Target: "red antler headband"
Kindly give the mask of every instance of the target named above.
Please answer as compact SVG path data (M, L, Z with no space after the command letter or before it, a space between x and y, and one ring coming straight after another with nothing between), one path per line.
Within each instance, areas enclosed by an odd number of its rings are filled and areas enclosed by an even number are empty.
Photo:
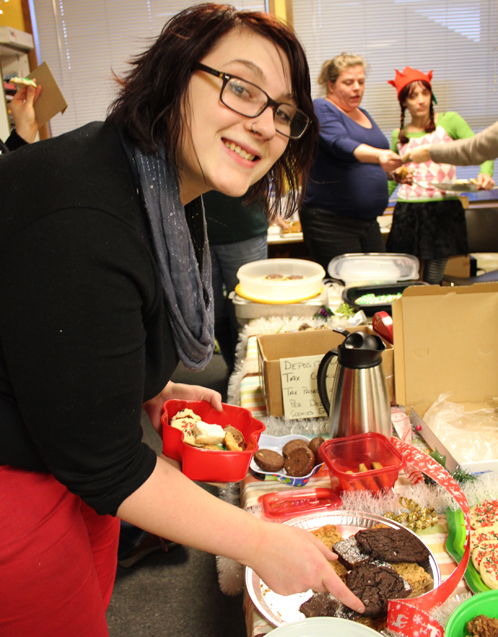
M424 81L428 83L432 90L431 82L433 71L431 70L426 74L425 74L418 70L407 66L402 72L395 70L395 80L390 80L387 82L396 88L398 98L403 88L414 81Z

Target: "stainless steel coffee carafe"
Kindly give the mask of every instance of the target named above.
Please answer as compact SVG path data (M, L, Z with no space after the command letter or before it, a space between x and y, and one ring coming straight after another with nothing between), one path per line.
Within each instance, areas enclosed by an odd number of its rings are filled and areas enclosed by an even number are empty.
M362 332L351 332L336 327L334 331L344 334L346 338L337 349L330 350L323 358L320 364L317 377L319 395L324 408L329 415L329 427L331 439L364 433L373 432L391 436L391 412L386 383L382 368L382 352L386 348L380 337ZM337 366L331 396L329 400L326 384L327 370L334 357L337 357Z

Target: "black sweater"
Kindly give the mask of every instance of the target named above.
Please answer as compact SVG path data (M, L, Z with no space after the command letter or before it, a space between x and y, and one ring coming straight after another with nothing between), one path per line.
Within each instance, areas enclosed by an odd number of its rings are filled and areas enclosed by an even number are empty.
M3 195L0 213L0 463L36 471L48 471L101 514L114 514L121 503L149 477L156 463L155 453L141 442L141 404L159 393L169 380L178 360L165 309L163 293L148 233L147 219L139 201L134 177L114 127L94 123L62 136L27 146L0 160L0 191Z

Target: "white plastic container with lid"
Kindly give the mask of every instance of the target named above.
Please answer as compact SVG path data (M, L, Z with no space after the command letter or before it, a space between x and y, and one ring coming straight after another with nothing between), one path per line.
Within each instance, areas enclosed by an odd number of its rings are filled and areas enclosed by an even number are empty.
M244 265L238 270L237 275L240 283L236 288L236 293L243 298L261 303L279 304L300 302L317 296L323 289L322 281L326 274L323 268L318 263L300 259L266 259L252 262Z
M419 271L419 262L417 257L408 254L396 253L351 253L337 256L329 262L328 269L329 276L335 279L342 280L346 287L362 284L379 284L410 280L417 280Z

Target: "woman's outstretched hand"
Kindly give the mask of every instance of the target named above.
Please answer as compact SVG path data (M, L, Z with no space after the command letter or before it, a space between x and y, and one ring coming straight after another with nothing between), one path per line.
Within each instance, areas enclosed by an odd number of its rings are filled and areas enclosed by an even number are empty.
M261 537L260 548L251 556L248 564L273 591L282 595L287 595L304 592L310 589L318 593L330 592L345 605L360 613L365 612L364 604L346 586L333 569L329 562L337 559L336 555L311 533L302 529L286 525L268 523Z

